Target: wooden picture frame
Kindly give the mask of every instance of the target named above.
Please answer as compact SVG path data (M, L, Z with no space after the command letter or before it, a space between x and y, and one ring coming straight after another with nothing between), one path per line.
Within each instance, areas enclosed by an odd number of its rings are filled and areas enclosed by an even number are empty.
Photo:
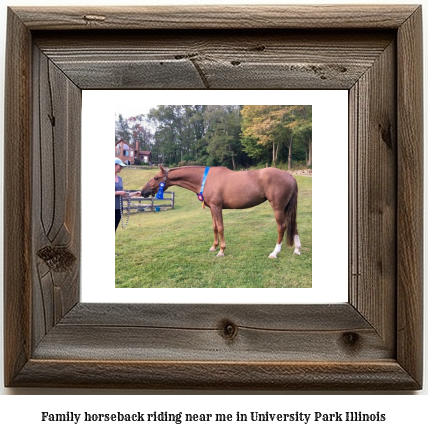
M8 9L6 78L5 157L5 279L5 386L66 387L221 389L341 390L416 390L422 388L422 283L423 161L422 79L422 16L421 5L331 6L83 7L47 8L16 7ZM82 89L348 89L349 95L349 303L326 305L248 305L243 305L89 304L80 303L80 142L81 93ZM19 144L19 154L7 152L9 143Z

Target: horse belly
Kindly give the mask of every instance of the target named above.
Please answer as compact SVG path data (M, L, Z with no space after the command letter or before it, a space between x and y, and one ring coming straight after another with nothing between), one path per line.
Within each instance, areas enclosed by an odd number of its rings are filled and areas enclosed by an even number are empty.
M223 197L223 209L244 209L253 207L258 205L266 201L267 199L262 192L258 189L249 188L237 189L233 188L228 191Z

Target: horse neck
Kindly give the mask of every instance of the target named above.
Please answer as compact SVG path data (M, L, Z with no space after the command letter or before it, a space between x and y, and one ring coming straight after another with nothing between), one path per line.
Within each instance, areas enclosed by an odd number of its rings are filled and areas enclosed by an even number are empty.
M168 172L168 178L170 182L170 185L176 185L194 192L199 193L201 185L204 169L204 167L180 167L182 168L172 169Z

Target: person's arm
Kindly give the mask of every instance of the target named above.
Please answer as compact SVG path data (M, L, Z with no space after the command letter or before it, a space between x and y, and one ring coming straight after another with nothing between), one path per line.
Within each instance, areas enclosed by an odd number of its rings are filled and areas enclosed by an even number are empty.
M125 196L127 192L125 191L117 191L116 190L115 195L124 196ZM129 193L130 198L131 197L136 196L138 196L142 193L138 191L138 192Z

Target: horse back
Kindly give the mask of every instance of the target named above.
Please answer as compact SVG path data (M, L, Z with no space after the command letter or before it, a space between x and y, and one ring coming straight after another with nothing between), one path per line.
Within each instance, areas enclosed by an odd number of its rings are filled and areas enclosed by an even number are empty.
M271 201L276 199L288 202L296 187L296 182L293 176L286 171L275 168L266 168L255 171L254 176L258 177L260 185L263 189L267 199Z
M260 204L267 200L278 202L288 202L295 188L295 181L291 174L282 170L274 168L267 168L249 171L245 171L235 172L223 167L215 167L210 170L211 180L208 176L206 188L207 189L206 200L207 204L220 205L224 208L235 209L249 208Z

